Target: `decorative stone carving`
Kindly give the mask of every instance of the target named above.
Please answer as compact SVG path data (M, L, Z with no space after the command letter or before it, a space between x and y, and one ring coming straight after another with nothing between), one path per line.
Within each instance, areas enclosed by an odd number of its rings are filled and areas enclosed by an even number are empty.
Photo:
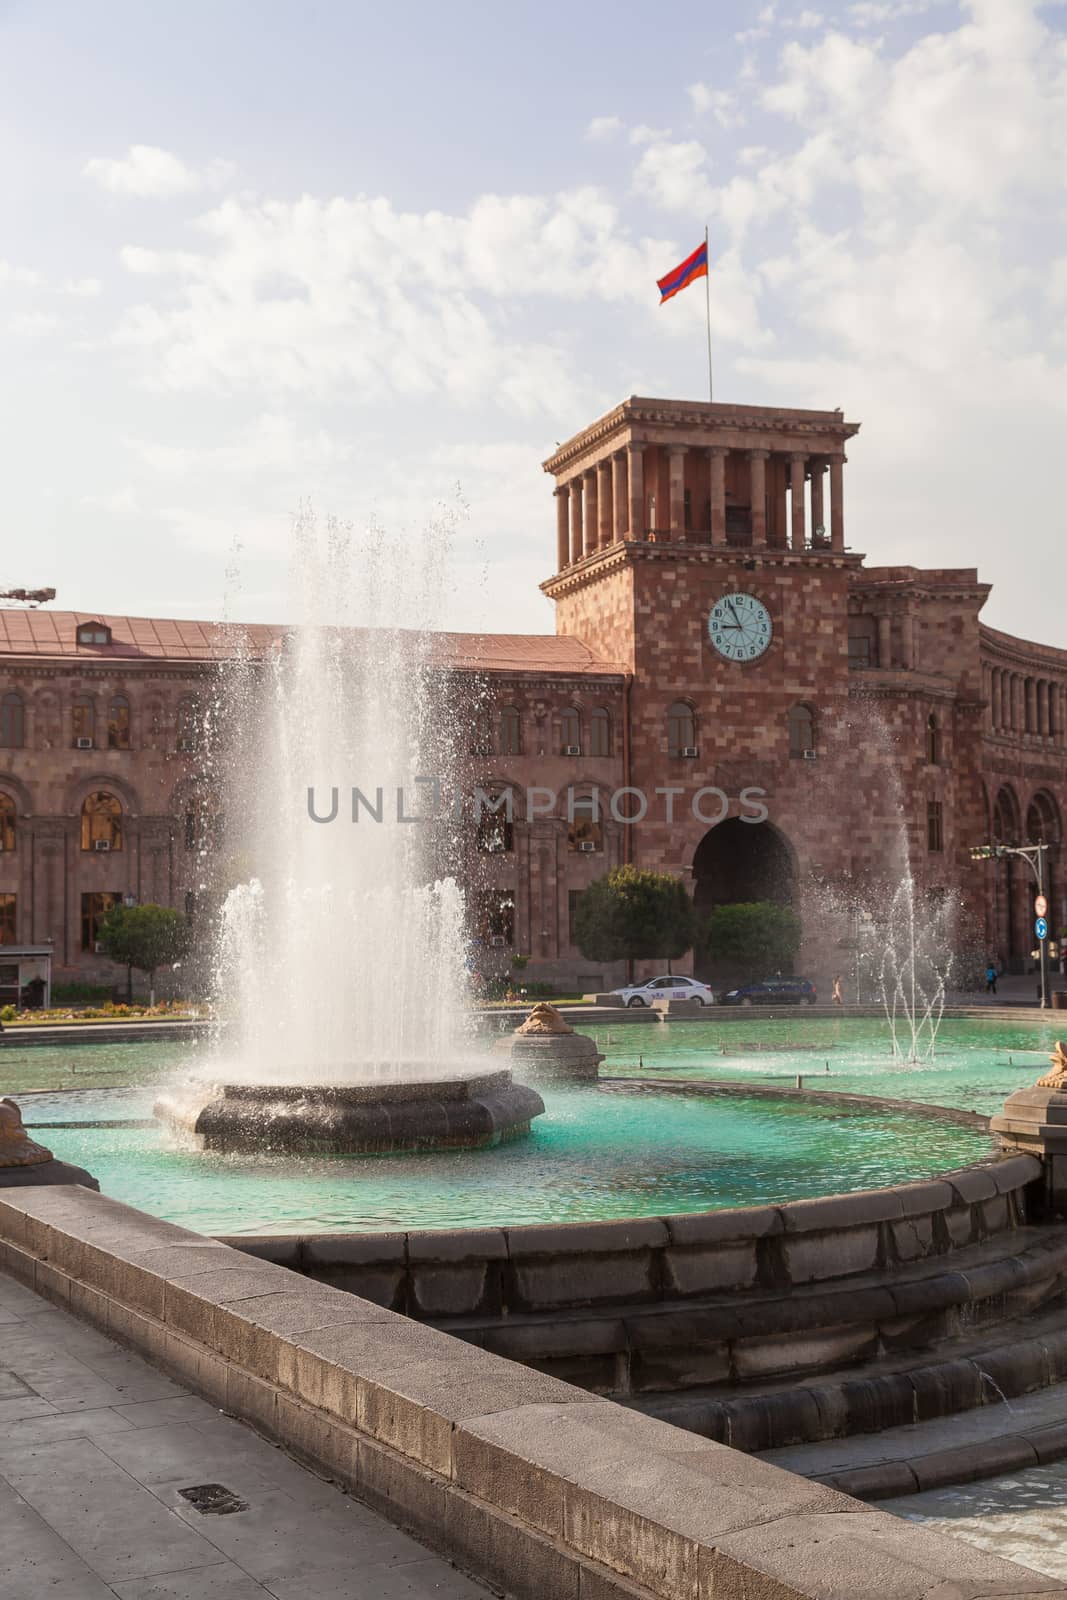
M31 1140L23 1125L21 1109L13 1099L6 1097L0 1100L0 1168L31 1166L53 1160L52 1152L45 1147Z
M43 1186L78 1184L94 1190L100 1189L97 1180L86 1170L55 1159L51 1151L31 1139L23 1126L20 1106L8 1096L0 1099L0 1187Z
M546 1002L540 1002L534 1006L526 1020L515 1032L520 1035L549 1034L562 1035L573 1034L573 1030L557 1008Z
M1049 1058L1052 1064L1052 1070L1038 1079L1035 1087L1051 1089L1067 1093L1067 1047L1062 1040L1055 1043L1053 1052Z
M526 1020L513 1034L511 1042L511 1058L515 1068L534 1080L597 1080L599 1063L604 1059L592 1037L575 1032L556 1007L541 1001L532 1010Z

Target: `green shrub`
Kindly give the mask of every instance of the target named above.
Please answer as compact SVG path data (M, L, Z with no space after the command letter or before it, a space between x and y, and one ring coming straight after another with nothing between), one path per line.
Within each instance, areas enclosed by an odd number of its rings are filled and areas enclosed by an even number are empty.
M16 1020L17 1013L14 1005L9 1004L0 1008L0 1023L12 1022Z
M92 1004L97 1003L105 1003L111 1000L113 991L111 986L79 982L55 983L52 989L52 998L55 1005L78 1003Z

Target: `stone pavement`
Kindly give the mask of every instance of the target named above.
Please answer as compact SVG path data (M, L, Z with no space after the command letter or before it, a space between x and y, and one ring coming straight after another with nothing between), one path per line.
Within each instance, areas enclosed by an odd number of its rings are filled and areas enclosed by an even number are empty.
M165 1377L138 1357L0 1273L0 1598L6 1600L291 1600L486 1600L489 1591L254 1433ZM222 1485L243 1508L227 1512L199 1510L181 1491L203 1485Z

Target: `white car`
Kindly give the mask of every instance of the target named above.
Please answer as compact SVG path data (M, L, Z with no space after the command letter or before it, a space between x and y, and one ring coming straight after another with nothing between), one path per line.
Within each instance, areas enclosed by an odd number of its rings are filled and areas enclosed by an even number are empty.
M653 1001L678 1000L692 1000L703 1006L709 1006L715 1003L714 993L709 986L690 977L679 975L667 975L654 978L640 985L628 986L611 992L622 997L628 1007L649 1006Z

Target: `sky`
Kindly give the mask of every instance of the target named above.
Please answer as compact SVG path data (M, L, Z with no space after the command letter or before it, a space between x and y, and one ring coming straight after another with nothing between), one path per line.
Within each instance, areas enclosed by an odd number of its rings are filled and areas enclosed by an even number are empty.
M1010 0L845 0L845 4L529 3L204 0L0 0L0 461L0 586L54 584L61 608L145 615L290 621L290 525L302 506L407 540L415 561L423 528L444 522L454 549L438 623L461 630L552 632L552 606L537 590L554 566L554 505L541 461L562 441L631 393L700 399L707 393L703 286L659 306L655 282L709 234L716 400L833 409L862 424L846 468L846 540L876 565L974 566L994 587L984 620L1028 638L1066 646L1063 460L1067 431L1067 5Z

